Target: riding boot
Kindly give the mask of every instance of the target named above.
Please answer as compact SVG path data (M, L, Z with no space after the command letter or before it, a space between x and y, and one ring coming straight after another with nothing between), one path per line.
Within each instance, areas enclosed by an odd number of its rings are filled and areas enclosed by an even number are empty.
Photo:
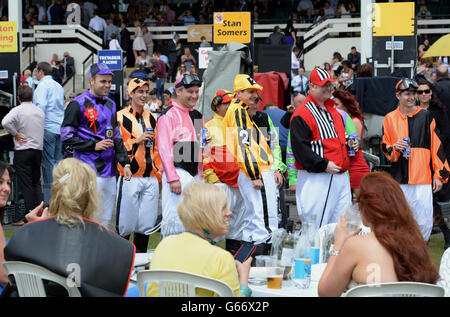
M135 232L134 235L134 244L136 247L136 253L146 253L147 251L148 244L149 240L149 235L138 233Z

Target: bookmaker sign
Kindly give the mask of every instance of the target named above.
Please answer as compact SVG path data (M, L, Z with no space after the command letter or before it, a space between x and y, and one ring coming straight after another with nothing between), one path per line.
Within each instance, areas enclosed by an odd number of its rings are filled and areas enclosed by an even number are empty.
M17 22L0 22L0 52L18 52L18 43L17 39L18 35L17 30Z
M225 44L229 42L236 42L246 44L251 42L251 17L250 12L215 12L214 15L214 43L219 44Z

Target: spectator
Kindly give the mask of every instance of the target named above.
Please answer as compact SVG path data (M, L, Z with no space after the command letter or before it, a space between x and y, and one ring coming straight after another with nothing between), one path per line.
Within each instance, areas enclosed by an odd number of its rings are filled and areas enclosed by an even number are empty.
M401 78L395 87L396 91L396 96L399 101L399 107L385 116L383 122L383 137L381 147L383 153L391 163L390 173L399 184L404 193L422 233L424 241L428 241L431 233L433 222L433 193L438 192L448 180L450 168L445 156L437 153L442 151L440 138L436 135L435 123L431 113L416 106L416 93L418 86L416 82L410 79ZM409 144L403 139L407 137L411 138ZM408 146L411 148L408 152L404 151ZM409 120L404 120L406 115Z
M266 104L264 107L264 112L268 114L270 117L274 125L278 130L279 138L279 144L281 148L283 160L283 162L286 162L286 153L287 139L289 131L289 129L285 128L281 123L282 116L283 117L286 113L287 112L277 107L276 105L272 104Z
M167 75L166 70L166 64L161 60L160 55L161 55L158 51L153 53L153 57L156 61L156 66L157 70L156 70L155 74L157 78L156 83L156 87L158 99L162 101L163 104L164 102L164 86Z
M286 44L289 44L293 46L296 46L297 40L296 34L297 32L295 28L294 29L293 21L291 18L287 23L287 24L284 31L284 37Z
M178 70L177 73L176 78L185 74L189 74L189 73L186 68L185 64L184 63L180 65Z
M450 126L445 107L437 97L433 94L432 85L426 80L422 79L417 82L419 86L417 92L418 99L420 102L420 107L429 111L432 115L436 123L438 134L444 148L445 154L448 162L450 155ZM436 202L447 202L450 198L450 182L446 182L439 192L433 194L433 213L434 223L436 223L441 230L444 236L444 250L450 247L450 231L442 215L442 211L440 205Z
M313 4L311 0L300 0L297 6L297 12L298 12L302 15L307 9L314 10L314 8Z
M355 72L360 65L361 63L361 55L358 51L357 53L356 47L352 46L351 51L348 55L347 59L350 63L350 65L353 70Z
M308 8L306 11L306 13L304 14L302 19L303 23L314 24L317 22L317 16L314 15L312 9Z
M45 115L43 111L32 103L33 97L33 91L31 87L23 86L18 88L18 98L20 105L14 108L2 119L2 127L14 137L14 168L17 174L18 180L18 187L24 196L25 210L32 210L43 201L43 195L41 187L41 167L44 131ZM12 225L24 225L25 215L17 215L15 212Z
M337 222L340 216L351 202L351 192L349 180L346 172L349 167L349 162L346 145L345 127L340 113L336 110L332 99L333 85L334 81L327 72L320 68L315 68L311 73L309 86L310 92L304 103L296 109L291 119L290 132L292 149L295 159L295 165L298 170L298 179L296 189L297 210L302 221L310 222L311 216L316 215L316 229L326 224ZM313 195L319 189L323 192L327 192L327 195Z
M340 74L338 78L338 82L339 88L346 89L353 83L353 70L350 65L350 61L343 61L342 63L343 69Z
M48 211L43 209L42 204L26 216L29 221L40 220L28 224L15 233L5 249L5 261L22 261L36 264L67 278L67 280L78 286L82 296L88 297L115 296L124 296L126 291L133 266L135 251L132 244L104 227L96 223L96 209L100 202L100 198L97 193L97 187L94 170L87 164L73 158L69 158L62 161L55 166L54 175L56 181L52 185L52 199ZM44 287L48 296L67 296L66 289L55 283L44 281ZM83 274L77 277L72 275L74 271ZM7 294L11 296L12 290L5 290ZM7 287L16 288L10 283Z
M418 13L416 17L418 19L431 19L431 13L430 13L425 5L421 5Z
M147 103L144 107L147 110L153 113L157 112L161 112L162 101L157 97L157 92L156 88L155 88L150 91L150 98Z
M36 2L36 7L38 11L38 23L42 25L43 24L45 23L47 19L46 10L45 6L38 2L37 4Z
M445 106L447 110L447 115L450 121L450 80L448 72L448 66L438 66L436 70L436 78L437 80L434 86L433 92L434 92L439 99Z
M111 41L109 43L109 49L112 50L122 50L122 49L118 40L117 39L117 35L114 33L112 33L111 36Z
M104 35L107 27L106 22L102 17L98 16L97 12L94 12L93 16L90 21L89 24L89 28L90 30L95 32L103 39L104 39Z
M349 232L346 226L345 215L341 216L334 233L334 242L333 251L319 282L318 290L319 296L339 296L345 291L360 284L374 284L386 282L409 281L435 284L439 277L436 267L431 261L427 248L404 194L396 181L385 172L378 172L367 175L361 180L360 193L357 198L363 224L371 228L371 232L366 235L359 236ZM376 266L378 274L374 275L372 270L367 270L368 264Z
M335 8L334 8L331 6L329 1L325 1L324 9L324 15L328 18L334 18Z
M172 100L172 106L158 118L157 127L158 131L157 138L157 142L163 168L162 187L162 214L161 233L163 237L184 232L185 229L178 216L176 210L180 199L180 195L187 185L198 178L202 178L203 170L202 155L198 145L198 136L203 125L203 118L201 113L194 109L198 99L198 93L201 83L200 79L194 75L183 75L183 77L178 78L175 84L176 99ZM189 150L190 155L182 154Z
M187 186L183 191L178 208L178 214L187 231L178 235L167 237L157 246L151 262L150 270L163 269L179 270L211 277L227 283L233 291L235 296L250 296L251 291L248 287L248 277L252 256L243 263L234 260L231 254L225 250L213 245L213 238L228 234L229 228L229 223L232 213L227 207L227 196L223 189L213 185L196 182ZM149 283L147 290L147 296L158 296L158 288L156 283ZM196 296L213 296L213 292L199 289Z
M343 58L339 52L335 52L334 51L332 60L330 61L330 65L332 68L332 72L334 80L335 79L339 77L342 69L343 68L341 64L344 59Z
M350 157L350 166L349 171L351 190L357 195L360 182L363 177L371 171L364 158L362 151L362 146L364 127L363 115L360 110L359 105L354 96L350 92L338 89L333 92L336 108L341 110L348 114L353 122L358 135L354 135L358 140L359 145L355 155Z
M44 139L42 161L42 166L44 190L44 199L47 204L49 201L49 187L53 181L52 174L53 168L62 158L62 146L60 132L61 126L64 116L64 88L51 77L52 72L50 64L46 62L41 62L37 64L37 71L36 76L38 81L38 85L34 92L34 96L33 103L41 109L45 114L44 135Z
M168 49L169 53L168 57L170 68L170 76L167 77L170 78L170 83L174 83L178 65L178 60L182 53L181 52L181 43L179 43L180 38L178 34L175 33L172 40L168 42Z
M142 29L141 23L137 20L134 23L135 29L136 27L135 33L135 37L133 41L133 51L135 59L137 60L140 51L144 50L145 52L147 51L147 47L143 36L144 35Z
M179 21L183 21L184 22L184 26L193 25L195 25L196 20L195 19L192 15L191 9L190 11L189 9L187 10L181 14L181 15L178 19Z
M61 65L64 69L64 71L66 78L70 78L75 72L75 65L74 58L70 56L69 52L65 52L63 56L65 56L64 57L61 62Z
M152 35L151 33L146 26L143 26L142 28L144 41L147 48L147 50L146 51L148 56L152 56L154 48L154 43L152 39Z
M266 40L266 43L272 45L278 45L287 44L286 42L279 26L275 26L274 29L273 34L272 32Z
M145 71L148 73L150 73L152 65L151 59L150 56L147 56L146 51L147 50L143 50L139 51L139 56L136 58L135 67Z
M90 67L89 73L90 77L90 89L73 99L64 111L64 118L61 128L61 136L66 156L72 156L90 165L97 174L98 191L102 201L102 210L98 217L101 224L113 230L117 227L111 222L114 218L116 191L116 170L117 162L122 166L126 180L131 179L130 161L127 155L116 119L116 105L113 100L107 97L111 86L112 78L112 73L106 65L97 63Z
M305 71L303 67L300 67L298 71L299 73L298 75L294 77L291 83L292 89L293 87L294 94L301 94L306 95L306 93L308 89L309 81L307 77L303 75Z
M35 86L34 79L33 79L31 70L27 69L24 72L24 79L26 83L27 81L28 86L32 88L33 92L35 88Z
M324 64L324 70L328 72L327 73L331 76L333 75L332 69L330 63L326 62Z
M51 9L55 4L56 2L56 0L52 0L48 6L47 7L47 18L49 26L51 23L52 25Z
M164 110L168 108L171 104L172 93L168 90L165 90L164 93L164 102L163 106L161 110Z
M191 66L198 64L195 58L191 53L189 48L185 46L184 51L184 55L181 56L181 63L185 65L188 72L191 73Z
M65 13L65 12L62 6L62 0L57 0L51 8L50 11L51 18L52 20L51 21L53 25L59 25L66 24L65 19L64 21Z
M201 42L199 46L200 47L211 47L211 44L207 41L205 36L201 36Z
M97 7L96 4L93 3L93 1L85 1L84 3L84 7L88 14L88 19L90 20L94 15L95 11Z
M131 35L129 31L127 30L125 22L124 21L121 25L120 30L120 45L126 55L127 59L127 66L130 67L134 67L135 63L134 53L133 55L132 53L133 49L132 46Z
M196 65L192 65L191 68L191 70L190 74L197 75L198 75L198 69Z
M368 77L373 77L373 68L371 64L369 63L364 63L358 68L356 76L357 78Z
M0 161L0 216L0 263L5 263L4 253L4 249L7 245L2 225L4 217L4 213L8 200L11 191L11 187L10 187L12 175L12 170L6 162ZM6 271L2 264L0 267L0 294L9 281ZM0 0L0 5L2 4Z
M349 11L347 8L347 4L345 3L339 3L336 9L336 15L342 18L351 18L351 14L350 16Z
M117 41L118 40L120 43L120 29L113 23L113 19L110 18L106 20L107 25L105 30L104 39L106 47L109 47L109 42L112 40L111 35L114 34L118 35Z
M166 9L165 12L167 20L167 21L170 25L174 25L176 22L176 13L175 11L171 9L169 5L166 5Z
M297 74L298 76L298 70L300 66L300 62L298 58L300 53L300 49L296 46L294 46L292 50L291 57L291 78L294 78Z

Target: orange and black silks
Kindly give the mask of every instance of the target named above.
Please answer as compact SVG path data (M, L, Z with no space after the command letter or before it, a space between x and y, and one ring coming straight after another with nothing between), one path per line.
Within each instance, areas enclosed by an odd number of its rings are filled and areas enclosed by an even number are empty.
M407 116L401 113L399 106L397 109L387 114L383 121L383 135L381 149L384 154L391 163L390 174L401 184L431 184L433 179L439 179L444 183L448 182L450 168L448 164L443 146L435 130L436 126L435 122L430 112L417 107L414 112ZM408 159L403 156L403 153L394 149L394 144L399 140L406 137L410 137L411 154Z

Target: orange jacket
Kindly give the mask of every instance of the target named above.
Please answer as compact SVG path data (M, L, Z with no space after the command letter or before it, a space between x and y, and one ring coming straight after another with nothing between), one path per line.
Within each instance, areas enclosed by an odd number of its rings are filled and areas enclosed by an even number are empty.
M120 126L120 130L123 140L124 145L127 150L130 161L130 167L133 177L145 177L156 176L159 182L161 181L161 161L158 150L156 139L157 130L156 127L156 117L149 111L143 108L143 112L140 114L133 110L131 105L117 112L117 120ZM145 131L144 126L147 128L154 128L155 137L152 147L146 147L145 142L138 144L136 143L136 139ZM118 170L121 176L123 176L123 168L118 163Z
M387 114L383 121L383 135L381 149L391 164L390 174L401 184L431 184L433 179L439 179L445 184L448 180L450 169L446 157L443 146L438 136L435 131L435 122L431 114L426 110L417 107L414 112L407 116L400 112L400 107ZM408 160L403 156L402 152L396 151L393 146L397 141L409 136L411 144L411 155Z

